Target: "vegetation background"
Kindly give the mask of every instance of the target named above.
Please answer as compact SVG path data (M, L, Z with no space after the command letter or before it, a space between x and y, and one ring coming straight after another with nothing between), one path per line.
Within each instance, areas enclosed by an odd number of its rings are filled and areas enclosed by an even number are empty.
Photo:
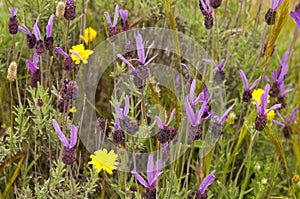
M129 10L129 21L133 27L159 27L175 29L188 35L207 48L212 60L220 60L226 56L227 51L231 52L231 58L226 68L226 98L237 103L233 111L236 116L226 127L225 132L219 140L213 151L202 160L192 159L190 174L185 173L188 154L177 161L179 168L175 171L173 166L164 169L164 176L160 179L159 198L193 198L202 180L211 170L215 169L216 180L208 190L208 198L300 198L300 184L293 181L293 177L300 174L300 139L299 114L293 128L293 135L288 139L283 136L281 127L272 124L269 128L260 133L252 144L254 133L249 126L253 123L256 112L254 107L243 104L241 100L242 90L242 82L238 70L243 69L247 76L251 77L251 82L264 73L270 75L279 65L276 55L271 56L269 62L265 64L265 58L262 54L264 43L272 33L263 19L269 6L269 0L223 0L222 5L216 12L216 25L210 32L203 27L203 19L197 0L121 0L115 1L77 0L77 18L72 22L69 37L69 44L84 43L80 38L86 27L93 27L97 32L97 37L91 48L107 38L107 26L105 21L104 12L113 13L115 5L119 4L121 8ZM54 100L49 91L54 87L58 88L63 76L61 70L62 59L54 50L48 55L52 56L51 69L47 76L50 81L49 88L39 88L36 95L34 90L28 86L30 76L24 61L32 58L32 52L26 46L26 35L20 32L15 36L17 54L18 76L18 86L13 82L13 99L10 94L10 82L6 79L8 66L13 60L13 38L8 32L9 15L6 5L19 8L18 17L20 25L25 24L29 27L33 25L37 16L41 13L40 27L44 27L47 23L49 16L55 12L57 2L52 0L34 0L30 1L2 0L0 4L0 74L1 78L0 89L0 192L0 197L15 198L70 198L74 189L68 173L70 168L63 164L60 159L62 147L52 126L52 120L58 113ZM72 166L73 176L75 180L75 190L77 198L127 198L126 193L130 194L129 198L141 198L144 189L134 181L132 176L118 172L109 177L104 173L97 174L88 164L90 153L79 143L76 163ZM280 58L291 45L292 50L289 59L289 70L285 81L292 85L293 91L287 95L287 107L280 112L283 116L289 115L295 106L300 104L300 55L299 31L288 12L286 23L280 31L275 43ZM114 82L108 71L99 84L96 107L105 118L112 119L109 102ZM56 18L53 33L56 46L64 46L66 32L66 20ZM10 142L11 136L11 99L14 105L13 146ZM38 98L42 98L44 103L41 111L34 105ZM298 0L284 0L289 2L289 11L293 11ZM187 175L191 176L187 185L183 183ZM17 90L19 91L21 102L19 102Z

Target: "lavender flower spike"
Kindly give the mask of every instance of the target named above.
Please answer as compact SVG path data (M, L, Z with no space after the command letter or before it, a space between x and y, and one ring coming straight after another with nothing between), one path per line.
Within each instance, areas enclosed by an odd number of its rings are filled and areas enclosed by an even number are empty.
M276 12L278 8L282 3L282 0L270 0L270 7L265 15L265 20L268 25L274 25L275 23L276 16ZM277 1L277 5L276 3Z
M294 20L296 24L298 29L300 30L300 9L296 10L298 11L292 12L291 11L290 15Z
M70 139L67 139L61 130L56 120L54 118L53 121L53 125L56 132L60 140L64 146L68 149L73 149L77 142L77 134L78 130L76 126L72 125L70 127Z
M151 153L148 158L147 171L147 181L139 174L134 170L132 171L131 172L142 185L147 188L154 188L158 181L158 177L163 173L161 171L162 167L162 162L161 160L157 160L156 164L153 163L153 156Z
M163 129L169 125L174 117L176 110L177 109L173 109L169 119L167 123L165 124L163 124L163 123L159 117L158 116L154 117L156 118L156 122L157 122L159 128L162 129Z
M205 194L206 190L208 187L209 186L214 182L215 178L214 174L216 171L217 170L213 170L211 173L204 178L199 188L198 192L202 193L200 194Z
M55 16L56 15L52 14L49 19L48 24L46 27L46 37L48 38L52 37L52 33L53 21Z

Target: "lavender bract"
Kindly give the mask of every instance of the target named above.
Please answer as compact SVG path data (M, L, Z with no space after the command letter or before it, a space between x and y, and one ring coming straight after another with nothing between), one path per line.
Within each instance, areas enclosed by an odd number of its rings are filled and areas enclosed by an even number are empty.
M39 20L40 16L40 14L37 18L35 23L33 27L33 32L35 36L37 41L35 45L35 48L38 55L39 55L43 54L46 50L44 43L41 39L41 35L38 25Z
M162 170L162 160L157 160L155 164L154 164L153 160L153 156L151 153L148 158L147 171L147 181L139 174L134 170L130 172L135 176L135 177L146 189L145 197L148 199L156 198L156 191L157 193L155 186L156 186L158 182L158 178L162 173L161 168Z
M292 129L291 127L296 120L296 118L299 108L297 105L293 110L290 116L288 116L284 119L280 113L278 111L278 115L281 120L285 122L283 123L276 120L273 120L274 123L278 125L283 127L282 131L284 136L287 138L290 138L290 136L292 133Z
M206 189L215 181L215 177L214 174L216 171L217 170L213 170L211 173L204 178L196 194L196 199L202 199L207 198Z
M141 89L142 87L143 89L146 83L146 79L148 78L149 74L149 69L147 65L155 58L157 57L157 54L155 55L147 61L146 61L150 50L152 46L152 45L149 46L147 51L145 55L143 40L141 34L138 34L136 37L136 42L138 58L131 59L131 61L138 61L140 64L140 66L136 68L124 57L120 54L116 54L118 55L116 56L129 66L132 70L131 74L134 76L134 82L137 87Z
M32 34L26 26L23 27L19 26L18 29L19 30L22 32L24 32L27 36L27 41L26 43L29 49L31 49L35 47L36 42L36 38L34 34Z
M81 60L82 60L81 56L77 53L76 52L72 52L68 54L61 49L60 47L56 47L55 50L60 54L63 56L64 56L64 64L63 66L64 70L68 71L72 71L74 69L75 65L75 64L72 58L71 57L72 53L73 54L79 58Z
M223 124L226 120L228 117L229 112L232 110L235 105L236 104L234 104L230 106L224 113L221 117L218 117L214 115L213 118L215 122L212 127L212 135L216 138L221 134L223 133Z
M299 5L299 9L298 9L294 12L290 12L290 15L294 20L296 24L298 29L300 30L300 3Z
M115 10L113 23L112 24L110 16L108 12L105 12L105 15L108 26L109 24L109 28L108 32L110 38L111 37L118 34L119 32L117 28L116 27L118 21L119 13L119 5L116 5ZM114 39L113 40L114 42Z
M130 28L130 24L129 24L127 19L128 15L128 10L126 10L120 9L120 15L122 19L121 22L122 31L128 31Z
M41 72L37 65L39 60L39 56L36 52L36 50L34 50L34 57L33 61L29 60L26 60L26 64L29 69L31 72L31 74L30 83L32 87L37 88L37 82L41 82Z
M52 36L52 32L53 22L55 16L56 15L52 14L49 19L48 24L46 27L46 34L44 38L44 43L46 50L51 50L53 47L53 43L54 41Z
M120 107L118 103L116 105L116 109L117 115L118 113L117 119L120 119L120 125L123 130L131 134L131 135L135 134L138 130L139 128L136 122L132 121L128 116L129 112L130 104L128 95L126 95L125 100L125 104L124 109Z
M216 64L216 62L212 60L204 59L203 60L204 62L211 63L213 64L215 68L214 67L214 71L218 71L217 72L215 76L215 80L218 84L222 83L225 79L225 75L224 71L223 71L226 65L227 64L230 57L230 53L228 51L227 55L226 60L222 59L219 64Z
M260 77L254 81L254 83L249 87L247 78L244 72L242 71L244 70L240 70L239 72L243 82L244 87L244 91L242 99L245 102L250 102L252 98L252 92L255 87L256 87L260 80Z
M76 126L72 125L70 127L70 139L67 139L59 126L56 120L53 120L53 125L58 137L64 146L65 147L62 156L62 160L64 164L70 165L74 163L76 159L76 152L74 148L77 142L77 136L78 130Z

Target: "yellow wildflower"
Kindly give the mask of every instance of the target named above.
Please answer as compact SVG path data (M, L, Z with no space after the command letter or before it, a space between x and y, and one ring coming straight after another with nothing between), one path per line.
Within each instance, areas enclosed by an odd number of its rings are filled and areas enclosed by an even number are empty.
M252 93L252 101L251 103L255 105L256 104L254 100L256 100L258 103L258 105L261 105L261 96L264 92L264 90L260 88L256 89L254 89ZM270 102L269 98L271 97L268 95L268 103Z
M276 111L272 110L267 114L267 120L268 122L272 122L275 116L275 112ZM268 110L269 109L266 109L266 113Z
M2 123L1 126L2 129L5 129L6 128L6 124L4 123Z
M88 164L92 164L93 166L96 170L96 172L100 172L102 169L106 171L107 173L112 174L113 172L111 171L117 168L116 166L120 163L117 162L118 157L117 153L116 155L112 149L108 154L108 151L105 149L102 150L99 150L94 152L95 155L90 155L91 160L92 159Z
M91 43L96 37L97 33L93 28L89 27L90 28L86 28L83 37L81 34L80 38L85 41L86 44Z
M300 176L296 174L296 175L293 176L293 182L296 183L300 182Z
M83 44L79 44L79 45L72 46L72 50L71 48L70 52L76 52L81 58L81 59L77 56L73 54L71 54L71 56L72 60L76 63L74 64L80 64L81 62L81 61L85 64L89 63L88 62L88 59L89 55L93 54L93 50L86 50Z
M70 108L69 112L74 113L77 111L76 107L71 107L73 108Z

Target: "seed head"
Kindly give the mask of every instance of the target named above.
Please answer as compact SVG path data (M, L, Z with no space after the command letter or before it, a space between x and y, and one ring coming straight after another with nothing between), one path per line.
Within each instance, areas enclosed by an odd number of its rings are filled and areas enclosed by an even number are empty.
M7 77L9 81L14 81L17 77L17 66L16 62L13 61L9 66L8 70Z
M64 16L66 4L63 2L61 1L57 3L56 10L56 16L59 18L65 17Z

